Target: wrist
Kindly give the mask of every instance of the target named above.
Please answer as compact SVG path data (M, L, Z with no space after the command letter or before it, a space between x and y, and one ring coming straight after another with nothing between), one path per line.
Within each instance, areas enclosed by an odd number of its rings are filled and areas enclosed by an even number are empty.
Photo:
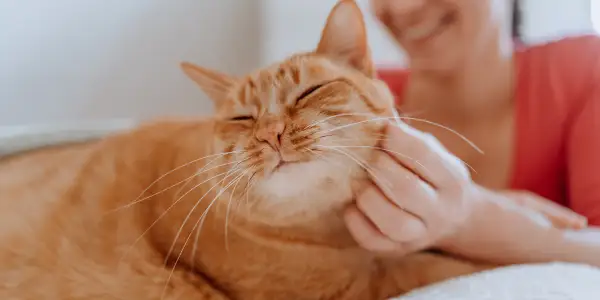
M466 247L470 247L471 240L483 232L480 226L485 219L481 217L489 214L489 211L494 210L490 206L495 204L488 201L483 201L485 189L473 184L472 196L469 203L464 219L455 227L453 231L436 243L436 248L456 254L462 255L461 250Z
M557 249L565 246L557 244L560 231L554 228L542 218L538 218L534 215L525 213L523 209L515 205L501 194L479 187L474 195L470 211L464 224L457 228L456 232L442 241L439 245L440 249L454 254L485 261L502 264L525 263L549 260L544 256L538 255L553 247Z

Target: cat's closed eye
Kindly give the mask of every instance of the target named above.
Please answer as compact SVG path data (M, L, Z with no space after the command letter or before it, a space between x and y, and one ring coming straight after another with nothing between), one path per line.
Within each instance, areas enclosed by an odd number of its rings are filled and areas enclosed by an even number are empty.
M239 116L236 116L229 119L231 121L249 121L255 119L251 116L247 115L243 115Z
M320 84L311 87L302 92L296 99L296 103L312 94L322 87L324 86L324 84Z
M298 104L303 100L307 98L325 86L335 82L338 80L332 80L323 83L312 86L305 90L298 96L296 98L296 104Z

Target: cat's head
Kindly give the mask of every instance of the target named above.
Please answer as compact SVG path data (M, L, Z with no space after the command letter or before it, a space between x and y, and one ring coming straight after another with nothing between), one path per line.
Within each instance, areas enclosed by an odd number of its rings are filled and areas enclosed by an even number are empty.
M182 65L184 71L213 101L216 109L214 152L233 152L218 161L234 171L217 178L230 177L221 186L233 189L232 179L241 178L236 194L239 198L248 186L251 199L263 209L273 209L282 216L304 213L308 210L320 211L349 200L351 181L364 177L365 169L382 136L385 118L391 116L393 97L385 85L376 79L367 41L366 30L362 14L353 0L341 0L330 13L315 51L294 55L283 61L239 78L186 63ZM322 199L330 199L330 204Z

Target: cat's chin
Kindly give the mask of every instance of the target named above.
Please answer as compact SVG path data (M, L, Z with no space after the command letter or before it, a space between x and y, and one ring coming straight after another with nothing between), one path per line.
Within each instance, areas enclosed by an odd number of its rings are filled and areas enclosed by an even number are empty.
M252 189L251 198L250 218L275 226L299 225L308 223L315 224L321 221L332 222L332 216L337 216L353 199L353 180L350 174L352 165L346 170L341 169L324 160L315 160L311 161L287 164L275 169L260 179Z
M339 174L333 173L330 165L322 161L310 161L306 162L289 163L281 165L275 168L268 176L263 179L262 186L264 191L268 193L273 197L278 197L283 199L290 198L296 198L305 196L312 193L315 189L323 188L323 185L331 184L346 179Z

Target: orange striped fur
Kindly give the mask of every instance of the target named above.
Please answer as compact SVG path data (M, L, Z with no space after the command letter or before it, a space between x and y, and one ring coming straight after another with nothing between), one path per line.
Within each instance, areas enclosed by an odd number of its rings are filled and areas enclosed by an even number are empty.
M215 103L216 113L209 119L157 121L96 141L41 149L0 159L0 299L38 300L179 299L332 299L383 299L444 278L475 271L476 266L439 256L420 254L396 260L376 257L357 247L345 228L340 215L366 177L364 167L371 159L383 127L383 121L365 121L373 118L391 116L392 98L385 86L374 78L361 12L353 1L342 0L331 13L320 43L315 52L300 54L239 79L185 63L183 69Z

